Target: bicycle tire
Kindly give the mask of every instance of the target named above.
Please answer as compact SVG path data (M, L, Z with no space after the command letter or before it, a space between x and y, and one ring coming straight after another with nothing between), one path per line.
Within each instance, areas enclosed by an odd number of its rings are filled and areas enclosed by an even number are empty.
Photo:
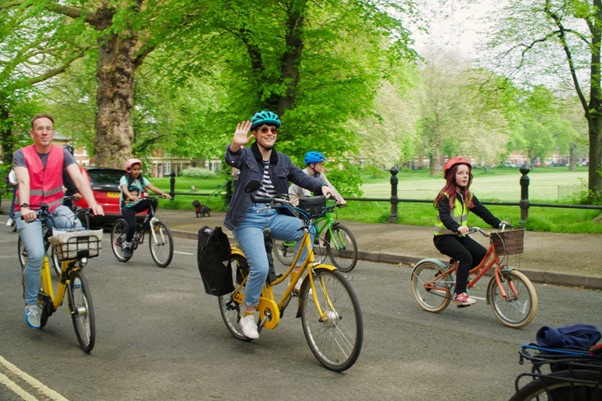
M116 220L111 229L111 248L116 258L121 262L126 262L132 257L125 257L123 250L123 242L125 242L125 238L127 233L128 225L125 219L121 219Z
M591 370L574 369L555 372L551 374L538 377L517 391L510 401L536 401L551 400L574 401L598 400L602 399L602 372Z
M313 354L323 366L331 370L339 372L349 369L357 360L360 354L363 342L363 320L360 306L357 296L348 282L341 272L317 266L312 272L315 290L310 292L311 288L308 278L304 280L299 297L300 309L303 329L306 340ZM325 312L326 318L321 318L314 297L317 299L321 310Z
M519 328L527 326L534 319L538 306L538 300L536 291L530 280L521 272L514 270L501 270L501 275L503 288L507 295L516 294L511 300L507 301L502 295L493 276L489 283L487 292L492 310L499 322L508 327L515 328Z
M240 255L231 255L229 263L233 277L232 278L235 285L235 290L228 294L218 296L218 302L221 316L230 334L237 339L244 341L253 341L244 335L240 326L240 320L243 314L244 296L243 288L237 289L240 283L242 283L249 273L249 268L246 258Z
M272 252L276 257L277 260L285 266L290 266L294 259L295 255L296 241L287 241L272 239Z
M326 251L331 261L336 268L345 273L352 271L356 265L358 258L358 247L354 236L350 229L343 225L338 223L335 223L332 228L332 237L330 230L327 230L325 237L325 243Z
M451 300L451 287L454 282L453 274L443 275L444 270L436 263L429 261L425 261L417 264L412 272L411 281L412 293L417 304L426 311L434 313L441 312L447 308ZM441 283L441 289L427 289L425 285L439 275Z
M148 239L151 256L155 263L160 267L165 268L170 264L173 258L174 248L172 235L166 224L160 221L153 221L151 227L149 228ZM154 232L154 236L152 231L152 229Z
M75 271L70 274L69 289L67 292L68 296L69 311L71 315L73 324L77 339L81 349L88 353L94 348L95 342L95 317L92 299L90 293L87 281L82 271Z
M47 253L51 269L55 274L58 278L61 273L61 261L58 260L58 255L54 251L54 247L49 246ZM17 249L19 262L22 272L24 269L28 259L27 252L23 247L22 241L19 235L17 245Z

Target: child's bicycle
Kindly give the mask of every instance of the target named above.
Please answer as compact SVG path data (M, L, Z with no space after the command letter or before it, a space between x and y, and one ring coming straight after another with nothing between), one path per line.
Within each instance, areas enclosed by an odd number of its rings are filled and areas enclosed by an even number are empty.
M52 230L43 225L43 233L45 240L45 250L49 257L51 269L55 272L57 277L59 277L61 273L61 264L54 251L54 248L49 246L49 242L47 240L52 234ZM84 229L90 229L89 216L89 209L83 208L75 206L72 201L70 209L74 212L75 219L79 219ZM19 235L17 243L18 259L22 269L24 268L28 258L27 253L23 246L20 236ZM72 200L72 196L65 196L64 201Z
M55 255L60 264L60 273L55 287L53 283L48 253L44 257L41 270L42 284L37 300L41 310L41 328L45 326L49 318L63 303L66 293L68 301L68 307L80 348L88 353L92 350L95 344L95 318L92 300L88 284L82 270L86 266L88 259L99 255L101 247L102 230L66 229L68 230L46 229L52 233L44 237L46 245L51 244ZM48 220L52 220L54 216L48 209L48 205L42 204L40 209L37 213L37 218L41 220L43 225ZM90 213L90 209L83 209L82 213Z
M515 380L515 393L509 401L557 400L562 401L597 401L602 400L602 344L593 347L588 351L583 351L547 348L543 348L532 344L522 346L519 352L521 365L528 361L532 363L531 373L521 373Z
M359 301L351 286L342 274L333 266L321 264L315 261L310 233L308 228L311 223L311 217L305 210L292 206L287 199L272 199L268 207L275 208L286 208L303 220L303 237L299 248L286 272L265 283L258 306L260 320L258 326L260 331L264 328L271 330L278 326L289 303L296 294L295 284L302 279L295 316L300 317L305 337L312 352L322 365L334 371L343 371L351 367L359 356L363 341L363 324ZM228 330L235 338L245 341L251 341L242 332L239 322L243 315L244 291L249 269L245 255L239 248L233 246L229 263L233 276L234 290L230 293L218 297L220 312ZM275 298L273 287L290 279L279 301ZM299 273L294 276L293 269L303 253L303 248L307 253L307 257Z
M319 257L320 263L325 261L327 255L335 267L342 272L349 272L353 270L356 265L358 258L358 247L354 236L350 229L337 221L337 215L334 211L336 207L344 207L338 204L333 200L328 200L325 208L317 213L312 215L313 223L317 233L316 238L316 245L314 248L314 254ZM272 249L277 259L286 266L290 265L295 255L296 241L283 241L274 239ZM300 207L303 208L304 202L307 202L308 198L300 198Z
M166 224L161 221L155 216L156 211L151 206L142 223L137 223L136 231L132 240L132 252L136 250L139 245L143 244L148 234L148 242L152 259L160 267L167 267L172 261L174 249L173 238ZM117 259L122 262L127 262L131 257L125 257L123 247L128 229L128 225L125 219L119 218L113 225L111 231L111 247L114 254Z
M477 227L472 227L470 233L478 232L490 238L490 244L485 256L479 265L469 271L474 276L469 282L467 288L471 288L494 266L492 276L487 287L487 303L491 305L493 313L500 323L512 328L520 328L528 325L533 319L536 313L538 305L537 293L532 283L524 274L505 265L499 256L523 253L524 229L488 233ZM451 300L455 283L454 275L458 267L458 260L452 260L450 268L437 259L429 258L418 262L413 269L411 275L411 284L414 297L418 305L423 309L430 312L440 312L447 308Z

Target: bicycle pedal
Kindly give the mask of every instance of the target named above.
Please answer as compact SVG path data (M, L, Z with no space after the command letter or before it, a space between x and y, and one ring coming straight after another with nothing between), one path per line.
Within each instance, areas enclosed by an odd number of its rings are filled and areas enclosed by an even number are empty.
M457 306L456 304L457 308L466 308L472 306L470 305L466 305L458 304Z

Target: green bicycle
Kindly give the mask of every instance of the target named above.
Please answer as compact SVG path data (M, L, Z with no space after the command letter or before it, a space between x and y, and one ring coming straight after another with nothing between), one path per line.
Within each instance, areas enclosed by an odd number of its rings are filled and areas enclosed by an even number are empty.
M349 272L353 270L356 265L358 257L358 247L354 236L350 229L337 221L336 207L343 207L332 200L328 200L327 206L320 215L316 216L312 223L316 230L317 235L314 244L314 252L318 263L323 263L327 256L335 267L342 272ZM272 250L277 259L287 267L291 264L295 255L296 241L284 241L272 239Z

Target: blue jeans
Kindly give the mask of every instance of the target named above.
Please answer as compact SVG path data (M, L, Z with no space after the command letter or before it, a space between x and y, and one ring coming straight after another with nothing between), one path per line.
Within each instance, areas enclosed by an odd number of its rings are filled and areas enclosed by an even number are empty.
M23 247L26 250L28 259L23 272L24 300L27 305L37 304L38 300L38 292L41 287L41 268L45 252L41 221L38 220L28 223L21 219L20 211L16 213L16 223ZM61 205L54 210L57 214L54 218L54 225L51 219L46 221L47 227L63 228L82 227L81 222L77 219L69 208Z
M269 265L264 240L263 230L267 228L271 230L271 238L288 241L297 241L299 247L299 242L303 236L302 221L296 217L280 214L276 210L267 208L267 204L260 203L252 205L239 225L233 233L236 240L245 254L250 268L250 273L245 287L244 298L245 305L250 306L258 305L261 292L268 274ZM305 249L300 259L299 266L306 259L306 253ZM315 231L312 227L312 245Z

